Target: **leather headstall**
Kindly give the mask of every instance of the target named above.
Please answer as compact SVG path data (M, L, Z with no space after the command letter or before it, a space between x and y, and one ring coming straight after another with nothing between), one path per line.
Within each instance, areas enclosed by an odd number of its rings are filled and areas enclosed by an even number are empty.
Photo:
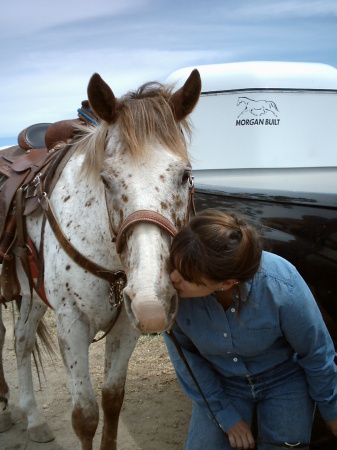
M81 253L75 248L64 234L58 222L48 197L47 192L43 189L47 186L38 183L39 188L38 192L38 196L40 204L57 240L63 249L80 267L94 275L109 282L110 286L110 293L109 300L112 305L117 308L117 314L104 334L99 339L93 340L96 342L102 339L109 333L119 316L123 299L122 293L127 281L125 272L121 270L115 271L108 270L90 260ZM153 223L168 232L171 236L175 236L177 232L176 227L165 217L158 212L147 210L140 210L133 213L123 222L117 234L113 233L111 223L111 219L108 207L107 209L110 225L110 230L112 233L112 241L116 241L116 250L119 255L122 250L123 238L126 230L133 225L140 222L148 222ZM192 176L189 181L189 192L188 209L186 213L186 220L189 220L191 207L195 215L195 208L193 199L194 193L194 185ZM52 178L55 186L57 177ZM61 168L66 164L63 161ZM60 170L60 165L56 166Z
M121 270L115 271L110 271L88 259L75 248L64 234L58 222L48 197L47 191L48 177L44 186L39 182L38 198L45 215L58 241L65 252L81 267L92 274L108 281L111 287L110 300L112 303L112 294L116 295L114 306L118 306L123 302L122 291L126 283L126 277L125 272ZM174 237L177 232L176 227L165 217L156 211L140 210L131 214L122 224L116 236L111 239L116 242L116 250L119 255L122 250L123 238L126 230L133 225L140 222L148 222L153 223L166 231ZM189 220L191 206L195 215L195 209L193 200L194 190L193 179L191 176L189 187L189 193L188 210L186 214L186 219ZM112 234L111 220L108 207L107 208ZM52 176L54 186L58 177ZM60 163L56 166L60 171ZM65 163L63 159L61 170Z

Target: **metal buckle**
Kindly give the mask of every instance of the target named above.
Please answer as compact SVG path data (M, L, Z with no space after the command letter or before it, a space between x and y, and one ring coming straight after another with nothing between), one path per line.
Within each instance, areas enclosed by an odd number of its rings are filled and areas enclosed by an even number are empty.
M115 274L118 278L115 282L110 284L109 301L110 304L115 308L117 308L121 306L124 300L122 293L127 281L126 278L125 272L120 270L121 271L116 271Z
M40 173L42 172L38 173L32 181L32 184L33 182L35 187L36 187L40 184L41 180L42 173Z

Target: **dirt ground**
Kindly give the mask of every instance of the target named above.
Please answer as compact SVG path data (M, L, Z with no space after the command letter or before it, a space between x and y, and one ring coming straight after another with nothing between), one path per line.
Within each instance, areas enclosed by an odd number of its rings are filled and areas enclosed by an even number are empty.
M126 393L119 424L118 439L118 450L183 450L187 434L192 405L179 386L162 336L141 336L130 360L126 386ZM10 401L12 417L12 429L0 434L0 450L74 450L80 447L71 425L71 398L62 361L59 354L53 365L47 358L44 365L45 375L41 377L41 389L39 385L36 371L33 367L34 384L36 396L39 407L43 412L55 436L55 440L45 444L34 443L29 440L26 430L26 424L18 407L18 387L13 338L13 322L10 308L3 310L3 317L7 332L4 350L4 363L5 375L10 388ZM103 385L104 340L90 346L90 362L92 382L99 405L101 401L101 389ZM337 450L336 440L326 428L319 416L316 416L313 434L312 450ZM56 328L53 312L49 311L46 315L46 320L57 347ZM99 450L103 421L103 414L100 408L100 420L94 441L94 450Z
M142 336L138 342L130 361L126 385L126 393L119 424L118 450L180 450L184 448L192 405L179 386L163 340L162 336ZM3 318L7 331L4 352L4 366L6 379L10 388L10 400L13 426L11 430L0 434L0 450L72 450L80 447L71 425L71 398L61 357L55 361L55 367L47 358L44 365L45 379L42 374L42 388L40 389L35 368L33 369L35 391L38 404L55 436L55 440L45 444L33 443L28 438L25 422L18 407L18 389L16 365L13 343L13 326L10 308L3 311ZM101 389L103 384L104 340L90 346L90 365L93 386L99 405L101 401ZM102 410L100 410L100 420L94 441L94 450L99 449L103 420ZM56 326L52 311L47 313L47 322L56 340Z

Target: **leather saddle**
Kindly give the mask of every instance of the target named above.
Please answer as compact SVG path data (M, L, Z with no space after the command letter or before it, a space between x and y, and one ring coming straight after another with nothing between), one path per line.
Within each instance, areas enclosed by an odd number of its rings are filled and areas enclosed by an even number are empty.
M21 148L27 148L25 149L34 148L42 148L46 147L46 143L45 139L47 131L53 123L40 123L38 124L32 125L25 129L19 134L18 139L18 143Z
M69 140L73 137L76 123L80 119L76 119L72 121L64 121L53 124L38 124L30 126L21 132L18 137L18 145L10 147L0 152L0 264L3 259L14 235L15 228L14 199L17 190L24 185L27 186L25 194L26 198L25 215L32 213L38 206L36 194L30 185L36 175L47 168L48 164L59 150L64 147Z
M51 162L57 159L55 157L62 149L67 150L67 144L75 137L78 124L86 125L90 122L97 123L97 119L90 109L87 101L83 101L82 106L78 111L78 119L66 120L54 123L42 123L29 126L18 135L18 144L0 151L0 264L3 264L2 271L2 280L14 259L10 251L16 237L17 219L16 196L20 189L25 197L23 215L27 216L36 210L39 205L37 195L37 183L33 183L35 179L45 175ZM0 303L4 301L10 301L18 297L18 292L5 293L5 288L2 283L2 296L0 296ZM11 268L9 272L15 272Z

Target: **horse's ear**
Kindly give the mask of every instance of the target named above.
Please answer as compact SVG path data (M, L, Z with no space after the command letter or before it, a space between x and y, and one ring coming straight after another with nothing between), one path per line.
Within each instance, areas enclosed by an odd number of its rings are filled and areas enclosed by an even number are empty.
M109 123L112 123L116 120L118 103L112 91L108 85L103 80L98 73L94 73L91 78L88 85L87 93L90 106L99 118Z
M192 112L198 101L200 96L201 90L201 78L198 70L194 69L185 83L180 89L173 94L170 100L172 105L173 112L177 121L181 121Z

